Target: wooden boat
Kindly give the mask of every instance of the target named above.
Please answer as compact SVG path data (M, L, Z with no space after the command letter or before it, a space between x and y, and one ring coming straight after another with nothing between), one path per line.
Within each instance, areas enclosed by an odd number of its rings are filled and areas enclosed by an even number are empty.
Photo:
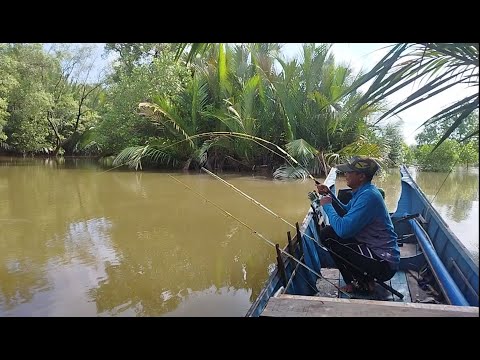
M378 282L375 291L367 297L361 294L346 294L337 290L344 282L329 253L319 242L318 235L320 228L328 224L328 218L316 199L312 199L311 207L301 225L297 224L295 237L287 233L288 243L282 252L277 244L277 264L259 295L246 314L247 317L270 316L470 316L479 316L479 269L471 254L453 233L428 200L403 165L400 169L401 177L401 192L396 211L390 214L398 237L401 254L400 269L390 281L384 283ZM324 182L335 193L336 170L334 167ZM341 189L336 196L345 204L351 195L348 189Z

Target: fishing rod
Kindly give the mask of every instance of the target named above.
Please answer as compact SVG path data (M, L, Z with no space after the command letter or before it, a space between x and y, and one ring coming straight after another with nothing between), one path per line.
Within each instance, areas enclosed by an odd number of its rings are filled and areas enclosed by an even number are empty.
M185 141L190 141L196 138L218 136L231 136L250 140L272 152L287 162L291 167L295 167L292 162L301 168L317 185L321 184L309 171L294 158L279 146L262 138L248 134L235 132L220 131L218 132L214 132L202 133L190 136L186 138L164 147L159 150L164 150L179 144ZM328 189L329 194L333 201L338 205L343 216L346 212L344 206L330 189ZM265 145L266 144L271 145L280 151L283 155ZM124 165L123 163L117 166L100 173L102 173L109 171ZM140 156L140 159L145 156L145 149ZM268 211L278 217L280 217L269 210ZM203 166L202 169L206 169ZM248 197L252 200L254 199Z
M266 238L260 233L218 205L201 194L197 192L187 185L176 178L169 174L168 175L176 181L183 185L196 194L219 209L221 211L235 220L247 228L251 231L256 235L273 247L277 248L275 244L271 241ZM328 251L340 258L340 259L365 276L373 280L381 286L390 291L396 295L400 298L403 298L404 296L396 290L387 285L381 281L362 270L353 264L342 256L330 250L326 249ZM287 252L282 249L281 250L278 246L278 250L285 255L314 274L319 278L326 281L333 286L340 292L350 298L352 298L350 294L343 290L335 284L324 277L319 273L312 269L308 266ZM325 249L321 244L320 246ZM288 287L291 281L289 281ZM296 272L296 269L293 271Z
M292 228L296 229L296 226L292 224L279 215L274 212L256 200L239 189L222 178L203 167L201 169L208 174L219 180L239 193L246 198L272 215L281 220ZM320 244L317 240L303 232L302 235L312 240L318 245L325 250L328 250L324 246Z
M296 165L303 169L306 174L318 185L319 183L308 170L289 154L277 145L261 138L248 134L233 132L211 132L207 133L203 133L190 136L177 142L164 147L160 151L176 145L185 141L190 141L196 138L207 136L211 137L212 135L237 137L251 140L284 159L290 166L294 167L288 159L292 160ZM341 292L350 297L350 295L342 290L334 284L327 280L323 276L299 261L283 250L279 250L288 257L293 258L293 260L305 267L319 277L325 280L334 286ZM345 211L344 205L339 201L330 189L328 191L333 201L337 203L342 211ZM230 216L238 221L243 225L246 226L258 236L260 234L237 219L232 215L214 204L216 206ZM261 143L266 143L275 147L282 153L286 155L285 157ZM106 171L109 171L124 165L123 163ZM270 245L274 246L273 243L263 237ZM200 194L198 195L202 196L207 201L212 202ZM143 153L140 158L145 156ZM179 180L175 179L177 181L181 183ZM185 183L184 185L189 188ZM374 280L379 283L375 278ZM379 285L385 285L384 283ZM341 258L341 256L337 255Z
M347 212L346 208L345 210L345 205L342 203L340 201L332 191L328 187L328 194L332 199L339 207L340 212L342 212L338 215L344 216ZM316 185L320 185L320 181L319 183L315 178L314 180Z
M218 132L214 132L202 133L190 136L186 138L164 147L158 150L165 150L186 141L190 141L196 138L218 136L230 136L250 140L272 152L286 161L291 167L295 167L292 162L306 173L308 177L314 181L317 186L321 183L309 172L307 168L302 165L294 158L279 146L262 138L248 134L235 132L220 131ZM344 206L333 193L329 188L329 194L332 199L339 207L343 213L346 213ZM281 155L281 154L265 145L266 144L272 146L286 156ZM100 174L117 168L125 164L121 164L100 173ZM140 157L141 158L145 156L144 152Z
M377 283L384 288L390 291L397 296L402 299L404 296L396 290L374 277L362 270L357 266L353 264L342 256L335 252L330 249L328 249L321 244L315 239L305 233L301 233L301 235L312 240L322 249L335 255L339 258L344 262L349 265L357 271L365 276L373 279ZM210 175L214 177L241 194L243 196L255 203L255 204L271 214L275 216L292 227L297 228L292 224L291 224L286 220L266 207L262 204L231 184L226 181L203 167L201 169ZM295 269L290 280L284 290L286 290L290 284L296 269ZM318 274L314 271L312 272L318 276ZM322 279L326 279L321 276L320 277ZM307 269L311 269L307 267ZM239 221L238 219L235 220Z
M159 149L163 151L169 148L177 145L186 141L190 141L194 139L203 137L224 136L230 136L250 140L256 143L277 155L285 160L290 166L294 167L291 161L302 169L307 175L310 178L318 183L318 182L310 173L307 169L303 166L294 158L279 146L262 138L254 136L249 134L227 131L219 131L217 132L210 132L197 134L190 136L169 145L163 147ZM274 150L264 145L267 144L272 146L286 156L280 154ZM123 163L100 173L110 171L124 165ZM142 158L146 155L144 153L139 156Z
M228 216L232 218L245 227L251 231L252 233L266 242L271 246L276 248L275 244L260 233L251 227L247 224L236 217L215 203L196 191L186 184L170 174L166 174L170 177L177 182L181 184L205 200L213 205L218 209ZM337 289L337 290L350 298L350 294L342 290L342 289L319 273L314 270L284 250L279 248L278 248L280 252L297 263L305 268L314 274L318 277L326 281Z
M294 167L288 159L261 143L266 143L272 145L276 148L281 152L289 157L292 161L303 169L307 173L309 177L315 180L313 176L296 160L292 157L279 146L264 139L248 134L235 132L221 131L217 132L210 132L197 134L190 136L166 146L158 149L162 151L177 145L186 141L190 141L197 138L207 137L224 136L230 136L250 140L256 143L277 155L287 161L288 164ZM102 173L113 170L117 168L126 165L123 163L99 173ZM140 155L140 159L144 157L145 153Z

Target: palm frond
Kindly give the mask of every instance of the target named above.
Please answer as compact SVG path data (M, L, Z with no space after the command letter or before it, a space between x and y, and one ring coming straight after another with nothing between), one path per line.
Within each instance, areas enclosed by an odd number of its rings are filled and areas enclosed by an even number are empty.
M343 161L353 156L367 156L383 161L382 159L388 154L388 152L385 144L381 144L373 143L369 142L366 138L362 136L356 141L348 145L337 151L335 155L331 153L325 156L329 158L333 156L339 161Z
M458 75L451 75L451 76L440 80L440 77L433 80L409 96L403 101L398 104L381 116L377 121L377 123L383 119L387 117L396 115L401 112L430 98L462 82L462 80L458 80L453 82L448 82ZM444 86L440 87L440 85L446 84L444 83L448 83ZM405 86L402 83L401 87Z
M426 43L424 44L397 44L389 52L372 70L359 78L343 96L357 89L371 80L374 80L365 94L359 100L356 105L358 107L371 105L403 89L414 81L421 80L427 80L424 85L379 117L377 122L396 115L441 93L458 85L465 84L478 86L479 82L479 49L478 44L461 43L451 44ZM475 108L474 103L478 109L478 94L467 97L442 110L426 121L423 125L457 116L457 121L447 131L434 149L438 147L462 122Z
M288 153L300 163L306 166L318 153L318 150L311 145L303 139L296 139L286 144L286 149Z
M228 138L223 136L219 136L212 139L205 140L202 144L198 150L194 153L194 157L199 163L201 167L207 162L208 158L208 150L214 147L219 147L224 148L228 150L231 148L231 140Z
M141 162L142 159L149 147L149 144L144 146L136 146L128 147L121 151L115 158L113 162L113 166L127 165L131 168L134 168L135 170L142 169Z
M193 125L193 129L196 129L197 125L197 119L198 115L202 113L205 109L208 103L208 85L204 79L197 72L190 83L188 89L192 96L191 101L191 120Z
M464 137L464 138L459 140L459 142L464 142L471 138L475 136L478 136L479 134L479 129L477 129L475 130L469 134Z
M186 57L186 62L189 63L196 57L196 55L205 53L205 52L210 49L215 45L211 43L180 43L177 45L177 49L176 53L175 58L176 61L180 59L181 55L184 53L187 48L189 48L189 50Z
M437 143L432 150L432 152L436 150L449 136L462 122L469 115L476 109L478 108L478 97L476 101L476 102L473 103L471 107L466 108L455 121L447 130L440 140Z
M282 165L273 172L273 178L282 180L289 179L300 179L304 180L308 178L309 177L309 173L303 168L298 167L294 167L287 165Z
M229 70L227 64L227 56L225 46L225 44L220 44L218 51L218 65L217 69L218 75L218 83L221 90L224 94L231 93L232 87L228 79Z
M219 109L215 109L209 110L204 112L204 115L212 117L218 120L227 126L230 131L235 132L246 133L244 126L239 114L233 107L234 106L229 105L227 109L233 114L227 114L223 111Z
M246 117L252 117L254 108L254 100L260 81L260 75L254 75L253 77L249 78L245 84L242 92L243 106L243 115Z
M475 93L474 95L467 97L456 102L450 106L433 115L433 116L420 125L416 130L424 126L430 125L437 121L440 121L452 117L456 114L462 111L467 107L468 107L470 102L477 100L478 102L478 97Z
M176 158L169 153L164 150L154 147L151 145L146 145L142 146L136 146L128 147L121 151L115 158L113 162L113 166L117 166L126 165L130 168L138 169L142 170L142 159L150 160L154 162L160 162L168 165L169 164L176 166L180 163Z
M190 135L185 131L181 125L181 120L179 116L174 109L170 104L169 100L165 98L159 97L156 101L160 104L155 104L147 102L140 103L138 107L141 116L145 116L149 118L153 121L161 123L166 126L174 136L187 140L191 147L195 148L194 142L190 139Z
M98 145L95 140L95 130L92 126L92 128L88 129L85 131L83 133L80 137L76 143L74 148L74 152L78 152L81 151L86 150L89 148L93 148L98 147Z

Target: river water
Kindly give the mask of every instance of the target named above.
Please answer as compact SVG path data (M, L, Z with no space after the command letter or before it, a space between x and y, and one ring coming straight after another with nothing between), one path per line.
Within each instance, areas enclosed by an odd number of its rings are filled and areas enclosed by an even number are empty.
M205 173L105 171L94 160L67 159L63 161L36 159L0 158L0 316L243 316L257 296L274 265L276 252L268 242L286 245L286 231L296 231L289 224L301 223L309 207L307 193L314 188L311 181L276 181L258 175L218 174L223 178L283 218L285 222L263 210L218 180ZM411 170L419 185L455 233L471 252L478 263L479 232L478 209L478 168L456 170L451 173L427 173ZM386 191L387 207L393 211L400 194L400 177L398 169L390 169L385 176L374 181ZM345 186L344 178L338 177L338 188ZM256 237L255 231L265 238Z

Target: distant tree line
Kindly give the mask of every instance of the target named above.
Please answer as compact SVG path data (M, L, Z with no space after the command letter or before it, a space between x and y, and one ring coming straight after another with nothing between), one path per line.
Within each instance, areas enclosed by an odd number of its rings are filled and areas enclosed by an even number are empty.
M469 142L455 147L459 140L474 128L475 119L478 133L478 112L460 121L463 127L458 127L458 118L452 115L445 123L436 122L426 127L417 139L419 146L413 150L405 144L401 135L401 123L376 124L376 119L388 111L382 98L374 102L363 101L366 95L356 88L366 75L354 72L350 67L336 62L330 44L303 44L301 59L285 60L281 52L282 45L277 43L236 44L211 44L201 47L202 51L192 55L193 46L159 43L111 43L105 45L105 55L115 55L116 59L111 69L100 72L95 67L93 48L84 45L56 44L47 47L40 44L0 44L0 152L16 154L53 156L68 155L97 156L103 159L114 159L113 165L125 164L133 168L156 167L193 169L203 166L213 169L240 170L267 168L277 177L305 177L304 171L284 160L276 147L282 148L313 174L325 173L335 163L353 155L373 156L386 166L394 166L403 162L415 162L422 168L433 170L448 163L444 157L451 153L457 164L478 165L478 136L470 136ZM428 152L452 125L457 129L443 145L442 155ZM230 137L226 132L244 135Z

